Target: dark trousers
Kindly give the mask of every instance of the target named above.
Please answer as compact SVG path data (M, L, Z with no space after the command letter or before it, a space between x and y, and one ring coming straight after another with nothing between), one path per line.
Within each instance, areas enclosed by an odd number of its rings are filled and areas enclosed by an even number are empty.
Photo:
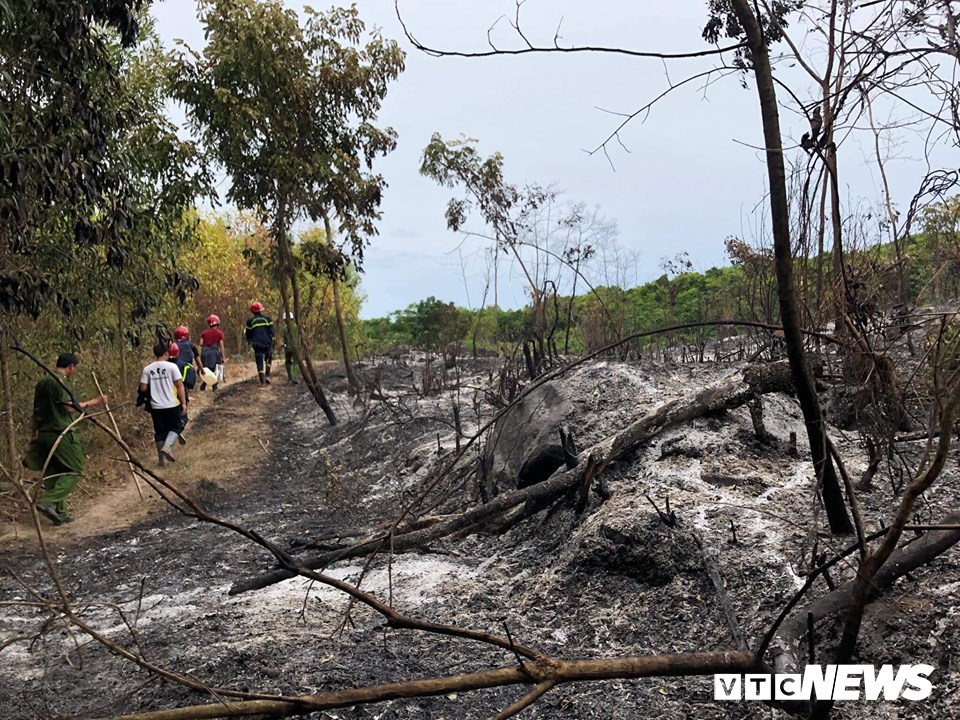
M257 370L259 374L265 372L269 376L269 371L272 360L272 347L253 346Z
M202 349L201 353L202 365L213 372L216 372L217 365L222 364L222 359L219 347L217 346L207 346Z
M175 407L162 409L152 409L150 411L153 423L155 441L161 443L165 441L169 432L179 433L182 429L182 415L180 405Z

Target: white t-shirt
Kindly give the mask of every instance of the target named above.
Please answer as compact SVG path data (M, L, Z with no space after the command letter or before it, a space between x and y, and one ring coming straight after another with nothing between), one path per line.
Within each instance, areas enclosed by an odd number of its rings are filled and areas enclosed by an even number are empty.
M157 360L151 363L144 368L141 375L140 383L148 385L151 399L151 407L155 409L165 409L180 406L174 382L181 379L180 369L173 362Z

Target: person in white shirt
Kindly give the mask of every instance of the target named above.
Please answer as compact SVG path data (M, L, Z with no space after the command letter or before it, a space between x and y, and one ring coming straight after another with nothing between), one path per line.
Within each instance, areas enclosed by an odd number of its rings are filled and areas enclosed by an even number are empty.
M175 462L172 450L183 424L183 416L187 411L187 401L179 367L169 359L178 348L174 343L160 342L154 348L155 361L147 365L142 371L139 388L142 393L149 393L150 412L153 420L154 434L160 465L165 461Z

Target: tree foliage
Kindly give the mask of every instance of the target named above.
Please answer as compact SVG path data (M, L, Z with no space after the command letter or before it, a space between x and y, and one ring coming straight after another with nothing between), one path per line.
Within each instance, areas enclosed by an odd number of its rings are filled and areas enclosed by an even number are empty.
M702 32L703 39L712 44L717 44L723 39L731 39L744 42L746 35L740 20L734 10L732 0L708 0L708 20ZM806 4L803 0L775 0L763 4L768 13L757 13L758 22L762 30L764 41L767 47L782 40L784 29L788 27L790 13L798 10ZM735 64L745 70L752 66L750 47L745 44L737 48L735 55Z
M203 320L211 314L219 315L229 351L238 352L246 348L243 332L251 301L257 300L274 309L279 303L279 297L271 274L259 267L260 260L270 252L269 233L253 216L238 213L234 215L226 214L201 216L197 226L198 245L181 257L181 265L198 280L199 286L178 324L184 324L198 331L206 327Z
M385 179L372 171L373 161L395 148L395 131L374 125L389 85L403 69L404 54L396 43L366 29L355 6L318 12L306 7L304 21L293 11L272 0L206 0L200 4L200 17L206 29L207 43L202 52L188 50L180 54L174 75L174 93L187 107L190 125L210 154L228 173L232 182L226 198L243 208L259 210L272 225L282 220L287 228L301 216L318 222L325 214L334 214L350 243L348 253L359 268L365 245L375 233Z
M0 168L0 224L4 272L0 280L0 305L6 313L22 313L34 318L52 308L66 316L74 334L81 337L86 327L86 314L119 298L129 310L133 324L143 323L168 290L184 299L196 286L193 279L176 271L176 252L191 241L191 229L183 215L206 185L206 177L190 168L195 155L191 143L180 141L164 112L164 67L167 61L149 25L133 16L140 3L41 2L7 7L0 49L4 61L4 82L0 84Z
M373 125L390 83L403 69L404 56L397 43L383 39L377 31L367 32L356 8L334 8L322 14L306 7L304 20L275 0L208 0L200 4L200 16L206 28L207 44L201 53L188 50L180 55L173 77L176 96L186 105L189 121L211 157L225 169L232 181L227 197L240 207L263 214L277 248L275 268L291 345L307 385L332 424L337 420L315 376L309 343L299 333L299 323L304 314L298 264L290 235L293 224L303 217L329 225L333 214L349 245L346 251L359 271L365 245L375 233L384 179L372 171L374 161L395 147L395 132ZM343 355L353 387L357 384L350 370L345 334L341 324Z

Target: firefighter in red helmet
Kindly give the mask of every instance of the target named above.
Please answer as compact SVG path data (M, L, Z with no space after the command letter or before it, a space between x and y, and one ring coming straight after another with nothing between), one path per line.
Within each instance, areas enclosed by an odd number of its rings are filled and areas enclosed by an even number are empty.
M253 349L256 363L259 381L261 386L270 384L270 368L272 361L272 351L274 343L274 328L272 319L263 312L264 308L261 303L256 301L250 304L251 317L247 320L245 334L246 339Z

